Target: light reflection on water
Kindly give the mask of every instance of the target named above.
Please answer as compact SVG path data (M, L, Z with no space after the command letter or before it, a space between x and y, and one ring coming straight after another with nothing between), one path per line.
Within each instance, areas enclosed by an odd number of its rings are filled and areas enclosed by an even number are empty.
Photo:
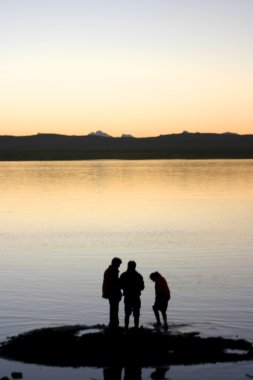
M149 273L157 269L168 278L173 293L167 314L172 327L181 330L198 330L205 334L232 336L238 335L253 340L251 325L252 317L252 275L253 259L252 255L253 205L253 160L169 161L156 161L25 162L13 163L0 163L0 234L1 254L0 299L1 303L0 324L0 334L1 340L8 335L42 326L75 323L107 323L108 304L101 297L101 284L103 272L114 255L120 256L123 260L122 271L126 268L127 260L132 259L137 260L137 269L143 274L146 287L142 297L142 324L147 325L154 321L151 309L153 299L153 285L149 279ZM123 305L119 315L123 323Z
M94 368L90 367L78 368L66 368L34 365L8 361L0 359L0 363L1 367L0 372L0 376L4 375L10 377L10 374L15 371L22 372L24 380L45 380L43 379L51 380L58 379L67 380L71 379L72 380L108 380L106 379L115 380L149 380L153 379L168 380L195 380L199 379L214 380L220 379L239 380L253 377L252 363L239 362L235 364L228 363L222 364L212 364L184 366L167 366L156 368L130 368L131 372L131 377L126 378L124 376L129 369L127 368L117 369L117 371L122 376L114 377L105 377L105 373L112 372L112 368ZM134 371L136 377L134 377Z

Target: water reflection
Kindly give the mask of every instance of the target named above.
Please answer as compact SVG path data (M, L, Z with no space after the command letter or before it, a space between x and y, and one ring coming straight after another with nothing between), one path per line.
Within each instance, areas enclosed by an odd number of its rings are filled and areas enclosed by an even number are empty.
M130 367L126 367L125 370L124 380L142 380L142 369L140 367L136 367L128 366Z
M1 225L3 233L15 228L22 232L31 229L50 231L55 230L83 230L87 233L95 231L99 228L108 231L119 231L127 229L135 231L149 228L152 232L165 226L170 230L178 230L181 226L188 228L193 225L198 228L211 223L210 229L214 229L217 224L217 218L223 219L223 212L218 212L225 206L225 212L233 219L235 212L241 212L242 208L248 209L244 199L252 195L252 187L248 179L252 176L252 160L228 162L224 160L210 161L172 161L163 160L157 161L123 162L119 161L111 162L102 161L88 162L64 162L0 163L0 194L1 218L5 223ZM228 201L240 197L240 203L233 202L233 209ZM247 213L246 218L252 217Z
M118 367L110 367L106 368L103 370L104 380L143 380L142 377L142 368L137 366L128 366L124 368ZM150 379L157 380L169 380L169 377L166 376L166 374L169 370L169 367L158 367L151 373L150 378ZM123 373L123 378L122 376Z
M153 322L153 285L149 280L149 273L161 269L170 282L173 294L168 316L170 325L183 330L185 325L214 334L236 333L247 338L251 336L253 243L252 236L253 216L253 160L204 160L116 161L45 162L0 162L0 181L1 313L0 334L2 338L30 329L53 325L76 323L90 324L107 322L108 306L101 297L101 281L105 267L113 256L120 256L123 261L122 269L130 259L136 261L147 285L143 297L141 324L148 325ZM123 302L119 314L121 326L123 323Z
M155 371L151 373L151 379L158 380L169 380L169 378L167 377L166 376L167 371L168 373L169 367L164 367L166 368L161 367L157 367Z
M122 367L109 367L109 368L105 368L103 371L104 376L104 380L121 380Z

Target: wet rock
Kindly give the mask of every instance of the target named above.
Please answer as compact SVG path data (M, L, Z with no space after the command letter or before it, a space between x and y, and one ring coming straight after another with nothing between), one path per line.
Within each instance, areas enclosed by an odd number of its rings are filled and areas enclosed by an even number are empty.
M201 338L197 333L175 334L144 328L137 330L131 329L126 332L122 327L113 332L100 325L89 326L64 326L56 328L46 328L33 331L13 337L3 343L0 348L0 356L29 363L77 367L86 365L102 367L114 365L123 366L134 364L141 366L150 366L178 364L192 364L241 361L242 360L253 360L253 348L251 343L241 339L227 339L220 337Z

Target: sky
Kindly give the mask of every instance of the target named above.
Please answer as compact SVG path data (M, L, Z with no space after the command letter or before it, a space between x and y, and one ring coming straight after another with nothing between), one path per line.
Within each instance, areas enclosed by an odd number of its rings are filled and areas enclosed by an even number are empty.
M242 134L253 133L253 0L68 0L0 0L0 135L28 135L40 133L58 133L70 135L85 135L93 131L101 130L118 137L124 133L139 137L183 132L234 132Z

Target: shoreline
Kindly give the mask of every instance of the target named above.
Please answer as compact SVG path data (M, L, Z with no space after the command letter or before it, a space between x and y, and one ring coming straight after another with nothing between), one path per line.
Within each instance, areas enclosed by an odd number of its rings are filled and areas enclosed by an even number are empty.
M253 135L222 134L206 133L184 133L180 134L161 135L156 137L134 138L122 138L93 136L89 135L85 136L71 136L51 134L39 134L31 136L0 136L0 161L45 160L80 160L115 159L136 160L159 159L248 159L253 158Z
M68 161L100 161L98 160L115 161L117 160L122 161L150 161L154 160L155 161L166 160L170 161L177 160L201 161L222 160L253 160L253 155L245 156L172 156L148 156L142 155L134 156L128 157L130 156L118 156L96 156L82 157L84 156L76 157L71 157L67 156L59 157L35 157L37 156L27 158L23 157L9 158L0 158L0 162L48 162L53 161L57 162Z

